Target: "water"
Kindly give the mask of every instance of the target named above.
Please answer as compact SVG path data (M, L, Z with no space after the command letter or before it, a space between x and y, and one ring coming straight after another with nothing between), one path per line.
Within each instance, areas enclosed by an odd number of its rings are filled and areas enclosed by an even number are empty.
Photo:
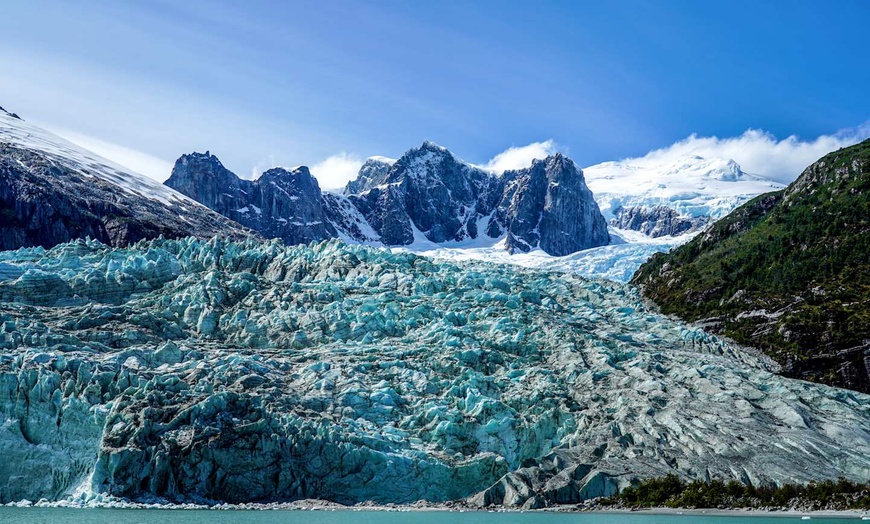
M763 516L759 517L735 516L625 514L585 513L581 514L456 512L430 511L424 512L340 511L288 511L276 510L260 511L168 510L31 508L0 508L0 524L246 524L500 524L692 524L787 524L791 522L803 522L799 516ZM812 518L811 523L829 524L862 522L854 518Z

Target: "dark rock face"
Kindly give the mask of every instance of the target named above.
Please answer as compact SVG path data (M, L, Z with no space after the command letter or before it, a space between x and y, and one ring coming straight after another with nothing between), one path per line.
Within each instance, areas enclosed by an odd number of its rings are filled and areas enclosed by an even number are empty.
M494 218L507 233L506 246L510 252L519 251L526 252L537 247L552 255L563 256L577 251L607 244L610 240L606 222L586 185L581 171L570 161L559 153L542 160L535 160L530 168L504 173L505 190ZM499 229L491 223L488 231L491 235Z
M430 142L425 142L418 148L411 149L393 163L372 157L363 165L357 179L347 184L344 195L322 193L306 167L300 167L291 172L281 169L270 170L256 181L242 180L222 166L217 158L207 153L186 155L178 160L167 185L224 215L269 237L278 237L290 244L340 237L355 241L379 241L387 245L408 245L415 241L415 229L432 243L456 242L486 236L494 240L507 234L508 250L528 251L538 247L553 255L563 255L609 243L607 225L586 185L581 171L568 159L558 154L534 163L530 168L497 176L459 160L446 149Z
M316 180L304 166L288 171L282 168L270 169L255 181L243 180L225 168L216 157L207 152L203 154L195 153L183 156L178 160L166 185L194 199L213 210L270 238L280 238L289 244L307 243L336 237L338 232L326 218L320 190Z
M344 190L344 194L348 195L362 193L382 184L386 183L387 177L393 164L375 157L367 159L360 169L357 179L348 182Z
M388 185L383 187L376 187L360 195L352 195L348 197L371 226L379 235L381 242L388 245L407 245L413 242L414 236L410 218L407 213L405 206L404 192L395 185Z
M0 250L16 249L20 247L37 246L49 247L76 239L90 237L111 246L123 246L162 235L169 238L192 236L204 237L223 236L239 239L253 234L216 213L178 196L177 200L152 199L117 185L78 166L64 164L61 159L9 144L0 144ZM125 173L114 173L122 179Z
M663 206L647 207L643 206L627 207L619 207L615 213L615 218L611 220L611 225L617 228L638 231L654 238L665 236L676 236L701 229L710 222L710 217L706 216L700 217L683 217L673 209Z
M316 180L310 173L307 167L303 166L290 171L279 168L268 170L257 180L252 183L254 187L251 209L246 213L250 216L256 215L256 221L262 224L258 230L268 237L279 237L292 244L323 240L337 236L335 228L327 222L323 210L320 188Z
M414 240L410 223L421 231L426 238L433 242L457 241L477 237L477 221L491 213L499 194L500 185L497 179L488 173L458 160L448 150L430 142L426 142L419 148L410 150L391 166L388 172L373 173L373 166L364 166L359 178L348 185L348 189L359 187L368 189L353 199L375 230L381 234L383 242L387 244L408 244Z

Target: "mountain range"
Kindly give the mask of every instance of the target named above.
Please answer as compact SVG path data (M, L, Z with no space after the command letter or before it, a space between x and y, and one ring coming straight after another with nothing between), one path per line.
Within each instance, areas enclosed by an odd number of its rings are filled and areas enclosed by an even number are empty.
M349 242L388 246L444 258L475 258L626 280L654 252L666 251L698 233L709 222L756 195L781 186L762 178L746 174L732 161L688 157L657 165L639 161L610 162L582 169L560 153L538 161L528 168L496 174L461 160L444 148L428 141L397 159L371 157L343 191L322 191L307 167L269 169L256 180L244 180L228 170L210 152L182 155L163 186L3 111L0 138L7 148L19 148L36 157L51 157L55 168L79 177L27 168L28 162L12 162L4 191L4 247L51 246L67 240L89 236L115 246L161 235L172 238L190 235L208 238L219 232L238 238L253 234L294 244L336 238Z
M551 255L560 256L610 243L607 225L584 181L582 170L560 153L535 162L529 168L506 172L498 176L459 160L446 149L431 142L424 142L420 147L409 150L399 160L370 159L363 165L358 178L347 185L343 194L323 193L307 167L270 169L255 181L243 180L226 169L214 155L194 153L180 157L165 184L220 213L269 237L277 237L290 244L337 238L366 242L377 241L388 246L409 246L420 240L441 244L480 239L502 240L508 252L526 252L538 248Z

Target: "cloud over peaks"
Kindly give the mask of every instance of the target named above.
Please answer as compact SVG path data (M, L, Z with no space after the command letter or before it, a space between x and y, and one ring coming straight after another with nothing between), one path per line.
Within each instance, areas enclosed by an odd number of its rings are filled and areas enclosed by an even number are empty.
M553 139L540 142L534 142L524 146L512 147L498 154L481 167L490 171L497 173L501 173L507 170L511 170L520 169L531 166L533 159L542 159L557 152L559 148Z
M341 152L311 166L310 170L312 174L317 180L322 189L338 189L343 187L350 181L355 179L363 163L362 159L352 154Z
M667 147L651 151L642 157L625 159L624 163L644 165L661 165L669 163L687 155L696 155L708 158L717 158L733 159L746 172L761 175L779 182L787 184L796 179L805 168L829 152L852 145L870 136L870 122L857 127L846 129L831 135L822 135L812 140L804 140L794 135L780 140L770 133L759 129L750 129L735 137L702 137L694 134Z

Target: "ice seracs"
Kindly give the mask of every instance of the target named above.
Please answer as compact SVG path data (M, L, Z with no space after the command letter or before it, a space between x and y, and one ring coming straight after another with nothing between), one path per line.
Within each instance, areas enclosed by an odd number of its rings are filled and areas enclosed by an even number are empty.
M332 241L309 246L189 239L143 242L125 250L82 241L56 247L0 253L0 502L62 498L84 492L133 498L162 497L170 501L243 501L317 498L345 503L437 501L469 497L473 504L537 507L605 495L637 478L674 473L690 479L720 478L750 481L757 485L843 477L864 482L870 480L870 396L776 376L771 362L723 340L648 310L635 289L621 284L479 262L452 263Z

